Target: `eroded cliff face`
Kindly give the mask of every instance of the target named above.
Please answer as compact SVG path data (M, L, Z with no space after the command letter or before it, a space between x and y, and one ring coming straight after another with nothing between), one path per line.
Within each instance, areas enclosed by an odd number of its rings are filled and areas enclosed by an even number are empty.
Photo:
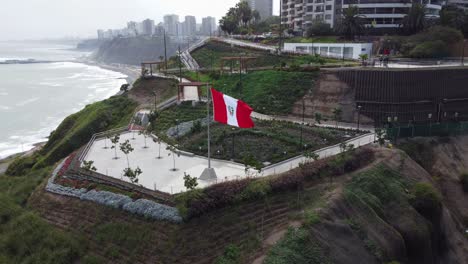
M150 38L144 37L139 37L137 38L117 38L103 42L96 51L93 56L95 60L106 63L117 63L135 65L140 65L141 62L146 61L160 61L160 56L164 56L164 39L161 37ZM172 43L168 37L167 42L167 56L170 57L176 54L178 47L176 44Z
M302 116L302 103L304 100L305 110L305 117L314 118L315 113L320 113L326 117L332 118L334 108L339 108L343 110L342 121L347 122L356 122L358 114L355 99L355 90L339 78L335 70L329 69L322 69L319 78L314 86L309 93L305 95L302 99L295 103L293 108L292 115L295 116ZM361 115L361 124L371 124L374 122L364 115Z
M435 151L450 148L450 152L434 156L433 167L437 167L440 177L435 177L403 152L398 150L384 150L380 152L382 162L353 176L329 198L327 204L321 212L321 221L310 228L311 236L318 241L333 263L387 263L393 261L401 263L468 263L468 237L465 233L466 225L462 221L468 211L466 209L468 201L466 194L460 193L461 187L455 175L459 169L465 166L467 152L461 153L468 145L468 137L461 139L455 139L451 142L434 146ZM417 183L424 183L433 186L435 190L440 190L441 198L440 206L429 213L414 205L412 201L413 194L409 186ZM360 186L350 190L349 185Z

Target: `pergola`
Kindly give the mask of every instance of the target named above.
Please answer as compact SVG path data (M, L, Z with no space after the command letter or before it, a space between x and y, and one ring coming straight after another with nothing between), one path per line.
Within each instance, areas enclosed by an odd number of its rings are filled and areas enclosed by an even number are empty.
M201 88L208 85L208 83L198 82L183 82L178 84L178 102L185 101L200 101L201 99L202 92ZM186 88L188 88L189 87L194 87L198 88L196 94L186 94Z
M161 62L152 61L148 62L142 62L141 65L141 75L144 77L148 76L149 73L149 76L153 77L153 66L156 65L160 65L164 63L165 62ZM149 72L148 73L147 68L149 68Z
M224 72L224 65L227 60L229 62L238 61L240 65L239 69L241 73L244 71L247 73L248 68L247 66L247 62L257 59L257 57L251 57L245 56L247 57L242 56L239 56L235 57L222 57L221 60L221 74L225 73ZM233 67L231 62L230 69L231 74L233 71Z

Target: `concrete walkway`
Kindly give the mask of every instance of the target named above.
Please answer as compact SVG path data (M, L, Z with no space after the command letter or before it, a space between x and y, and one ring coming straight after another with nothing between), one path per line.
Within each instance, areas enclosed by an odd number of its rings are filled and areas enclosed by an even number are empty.
M185 191L184 182L183 178L185 173L189 174L193 177L199 177L207 166L207 158L187 153L176 151L179 155L174 156L170 150L167 150L167 144L162 141L160 145L149 138L146 139L146 149L145 146L145 139L143 135L138 135L138 132L129 132L121 134L120 143L129 140L135 150L128 156L131 168L140 167L143 172L139 177L139 184L149 189L155 189L169 193L177 193ZM247 175L253 177L260 177L282 173L298 167L301 163L306 161L306 157L300 156L266 167L260 174L252 170L246 172L244 165L228 161L218 160L212 159L212 166L216 171L218 178L216 181L208 181L198 180L199 187L205 187L218 182L235 180L247 177ZM105 149L106 143L109 148L112 144L107 140L102 139L94 142L84 160L93 161L99 173L123 180L128 181L123 175L123 170L128 167L126 156L119 149L117 152L118 159L114 159L115 153L113 149ZM374 142L374 134L370 133L347 141L348 144L352 144L356 147L364 146ZM339 144L315 151L321 159L339 154L340 152Z

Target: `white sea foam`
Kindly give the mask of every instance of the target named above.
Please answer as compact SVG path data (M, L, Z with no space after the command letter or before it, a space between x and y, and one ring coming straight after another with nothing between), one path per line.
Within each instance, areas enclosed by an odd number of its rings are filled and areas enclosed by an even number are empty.
M22 151L27 151L33 148L33 145L40 142L46 141L51 131L55 129L65 117L82 109L87 105L96 101L105 99L116 94L122 84L127 82L123 79L118 79L128 77L123 74L94 66L89 66L81 63L69 62L61 62L41 65L44 70L44 75L48 75L52 74L51 77L43 76L44 78L35 83L29 83L24 79L24 85L28 87L30 91L35 91L44 87L67 87L65 95L74 91L80 97L69 103L68 107L58 107L54 113L37 113L37 119L32 128L38 128L35 130L12 130L15 129L8 126L6 136L0 139L0 159ZM63 105L63 100L70 100L70 97L61 97L60 95L64 90L61 88L48 91L56 91L59 95L51 94L49 98L43 96L40 92L41 96L34 97L37 93L31 94L23 100L16 100L16 106L26 110L26 106L37 101L42 102L47 102L47 107L43 106L44 109L50 109L50 105ZM0 106L0 113L10 110L14 105L10 107L4 104ZM15 94L1 88L0 93L1 97ZM75 91L82 91L84 87L89 93L81 94ZM60 76L62 72L67 75Z
M39 100L41 98L37 97L34 97L36 98L31 98L20 102L15 104L17 105L15 106L24 106L30 104Z

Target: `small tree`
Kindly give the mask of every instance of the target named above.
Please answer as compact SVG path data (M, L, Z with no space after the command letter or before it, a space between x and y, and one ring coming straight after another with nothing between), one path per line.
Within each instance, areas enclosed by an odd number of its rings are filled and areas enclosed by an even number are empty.
M338 128L338 122L340 122L342 117L342 110L339 108L335 108L332 113L333 113L333 118L336 124L336 128Z
M143 135L144 139L144 147L142 147L146 149L148 148L147 143L148 132L149 133L146 129L144 130L139 131L139 135Z
M117 144L118 144L120 140L120 136L119 135L115 135L114 137L110 139L113 145L111 148L112 149L114 149L115 155L114 159L118 159L117 152Z
M309 38L316 36L324 36L333 34L333 30L331 28L330 24L326 23L322 20L318 19L314 19L316 20L313 20L312 25L308 28L306 32L306 36Z
M247 177L252 176L254 176L253 174L251 175L249 173L251 169L253 169L258 172L256 173L261 173L262 169L262 165L252 154L248 153L249 154L244 155L243 159L243 163L245 167L245 172Z
M107 140L110 140L110 134L106 133L104 136L106 137L104 139L105 145L104 149L109 149L108 145L107 144Z
M162 159L161 152L161 140L158 138L153 138L153 142L158 144L159 146L158 151L158 155L157 159Z
M318 113L314 113L316 114L314 115L316 123L321 124L321 122L323 119L323 118L322 114L317 112Z
M383 129L376 129L375 131L377 139L376 143L377 142L382 148L385 144L385 130Z
M128 84L124 84L120 87L120 91L125 92L123 93L128 92L129 88L130 85Z
M177 144L176 146L168 145L166 149L171 151L173 153L169 153L168 156L171 156L172 154L173 160L173 169L170 170L172 171L177 171L176 164L176 159L175 161L176 155L179 157L180 157L180 154L177 149Z
M94 165L93 167L94 161L83 161L83 165L82 168L86 170L93 171L97 171L97 169Z
M304 154L304 156L305 158L311 160L312 158L315 162L316 161L321 157L318 154L312 151L306 151Z
M368 54L360 54L359 56L361 60L361 64L364 65L365 65L365 64L368 59Z
M120 144L120 150L126 155L127 163L127 168L130 168L129 160L128 156L134 149L130 143L129 140L124 141L126 142Z
M139 182L138 176L142 174L143 173L141 169L138 166L135 170L128 168L124 169L124 176L128 178L132 182L130 183L135 184Z
M188 189L186 190L191 190L195 189L198 185L197 179L196 177L192 177L188 174L184 172L184 178L183 176L184 182L184 186Z

